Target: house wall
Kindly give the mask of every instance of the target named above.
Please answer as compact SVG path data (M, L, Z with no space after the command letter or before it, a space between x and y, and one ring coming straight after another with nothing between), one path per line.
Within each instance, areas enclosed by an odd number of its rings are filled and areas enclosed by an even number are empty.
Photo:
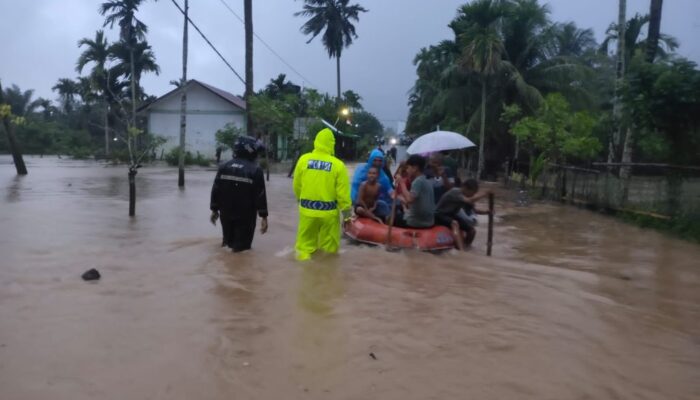
M215 158L216 145L215 132L230 122L239 127L245 127L245 112L198 85L194 84L189 86L187 93L187 115L186 138L186 149L195 155L197 151L207 158ZM148 127L151 134L166 137L167 143L163 146L166 152L179 145L180 127L180 106L181 100L179 94L175 94L160 100L149 109Z

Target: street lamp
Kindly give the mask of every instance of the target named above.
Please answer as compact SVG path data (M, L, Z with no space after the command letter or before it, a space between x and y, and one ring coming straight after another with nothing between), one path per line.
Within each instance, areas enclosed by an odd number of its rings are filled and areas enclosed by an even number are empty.
M349 108L345 107L341 108L343 109L340 109L337 117L333 125L336 126L341 116L346 117L350 116L350 112Z

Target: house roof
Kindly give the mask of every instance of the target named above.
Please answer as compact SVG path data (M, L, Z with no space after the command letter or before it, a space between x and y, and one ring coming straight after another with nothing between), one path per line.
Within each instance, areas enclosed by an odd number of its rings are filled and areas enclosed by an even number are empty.
M195 79L187 80L186 86L194 85L198 85L229 103L245 111L246 109L246 102L241 98L231 93ZM155 104L162 100L178 93L180 88L176 88L159 97L153 101L139 108L138 112L144 111L150 108Z

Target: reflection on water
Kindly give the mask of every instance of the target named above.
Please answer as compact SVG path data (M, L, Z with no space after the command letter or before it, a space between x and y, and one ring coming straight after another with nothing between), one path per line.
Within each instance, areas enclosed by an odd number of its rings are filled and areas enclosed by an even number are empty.
M244 398L383 399L514 398L525 399L700 399L700 247L582 210L545 203L516 208L517 196L499 192L494 257L485 257L485 235L481 232L469 253L449 252L438 256L411 252L389 253L380 248L344 244L342 255L321 257L303 265L294 261L292 251L297 217L289 178L273 174L268 187L271 212L269 234L256 237L253 252L235 255L220 248L220 230L208 222L208 197L214 171L202 169L188 171L186 190L177 189L177 170L159 167L143 168L137 176L137 218L128 219L126 168L85 161L27 158L29 175L18 179L4 157L0 157L0 319L0 399ZM104 275L98 284L82 283L79 274L94 266Z

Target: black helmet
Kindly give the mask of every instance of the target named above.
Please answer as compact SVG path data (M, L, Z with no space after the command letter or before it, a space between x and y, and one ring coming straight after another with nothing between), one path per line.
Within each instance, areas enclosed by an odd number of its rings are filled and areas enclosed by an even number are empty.
M254 138L247 136L238 136L234 142L233 151L236 157L244 158L249 159L254 159L260 149L260 145L258 141Z

